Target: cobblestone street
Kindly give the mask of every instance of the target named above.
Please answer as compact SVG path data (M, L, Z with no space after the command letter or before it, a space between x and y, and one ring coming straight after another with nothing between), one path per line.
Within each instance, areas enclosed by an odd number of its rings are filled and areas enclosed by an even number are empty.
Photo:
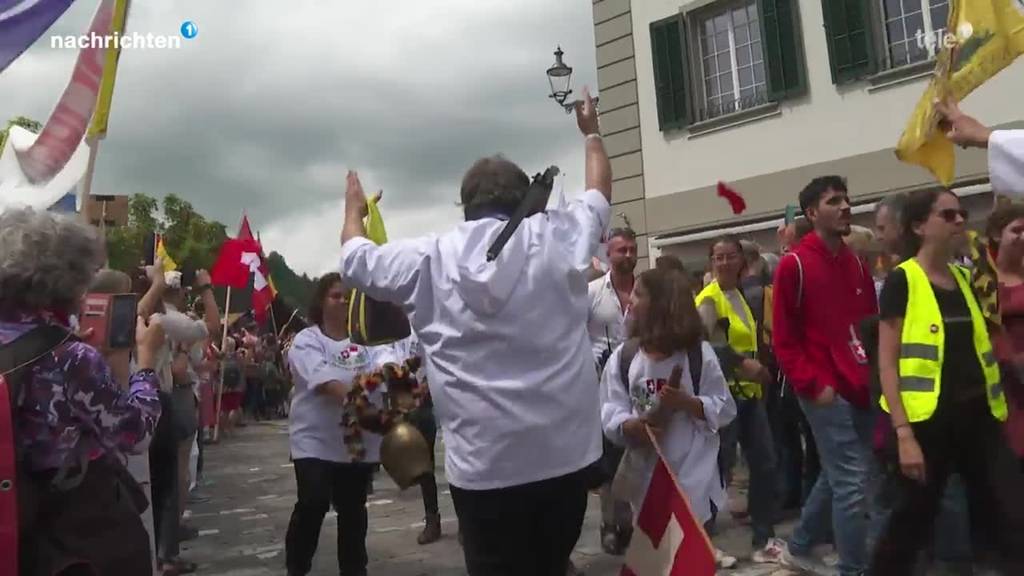
M295 497L294 473L288 459L287 422L283 421L250 425L217 445L207 447L205 478L199 492L211 499L207 502L189 505L188 521L201 531L199 538L184 545L184 556L199 564L199 575L256 576L284 574L284 538ZM427 546L417 546L416 537L422 528L423 509L420 491L415 488L400 492L383 471L376 477L374 494L369 497L370 529L368 539L369 573L377 576L464 575L463 557L456 536L457 528L453 507L443 475L443 458L438 454L438 478L444 535L440 542ZM584 529L574 557L577 564L588 576L613 576L619 573L621 559L604 554L598 543L599 508L597 497L592 495ZM726 514L715 544L741 560L738 568L720 573L739 576L756 576L774 573L772 567L754 566L744 561L750 554L749 530L736 524ZM337 574L334 512L325 521L313 572L317 575ZM774 570L779 576L789 572Z

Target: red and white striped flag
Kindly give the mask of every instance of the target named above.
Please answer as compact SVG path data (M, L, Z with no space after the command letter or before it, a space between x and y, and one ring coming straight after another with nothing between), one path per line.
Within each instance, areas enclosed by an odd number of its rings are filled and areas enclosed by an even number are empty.
M658 453L652 478L636 521L633 534L620 576L715 576L716 570L714 550L701 524L693 514L687 499L663 457Z

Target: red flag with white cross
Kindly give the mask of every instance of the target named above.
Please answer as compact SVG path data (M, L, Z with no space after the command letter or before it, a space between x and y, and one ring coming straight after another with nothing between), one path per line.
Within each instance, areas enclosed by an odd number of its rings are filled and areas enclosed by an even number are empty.
M663 457L658 454L651 481L636 519L634 531L620 576L714 576L716 572L714 549L701 524L693 514L686 497Z

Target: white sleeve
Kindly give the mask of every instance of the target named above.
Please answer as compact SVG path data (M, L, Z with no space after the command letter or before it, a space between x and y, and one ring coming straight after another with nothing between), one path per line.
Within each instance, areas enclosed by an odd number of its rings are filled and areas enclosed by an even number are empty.
M988 148L988 161L991 181L994 192L1004 195L1020 198L1024 197L1024 130L995 130L990 136Z
M327 359L327 355L322 344L312 333L305 331L297 336L288 354L288 361L294 376L304 382L310 390L314 390L320 386L334 379L335 371L330 370Z
M601 403L601 417L603 430L606 437L617 445L625 445L625 439L622 430L622 425L628 420L635 417L629 392L623 385L619 365L623 347L621 344L611 355L603 371L600 391Z
M429 244L434 241L429 238L390 242L380 246L363 237L357 237L351 239L342 246L340 273L347 287L359 289L372 298L411 307L418 283L429 275Z
M566 208L547 211L551 223L554 242L566 250L575 269L582 273L590 269L593 257L596 253L610 220L611 205L599 191L592 189L586 191L580 198L570 202Z
M203 341L209 336L208 329L204 321L198 320L193 320L183 313L176 311L169 311L161 315L161 323L166 335L167 339L176 343L190 346L193 344Z
M705 420L698 422L698 426L703 427L712 433L716 433L722 428L730 423L736 416L737 408L712 346L707 341L701 344L702 349L703 361L698 399L703 403Z

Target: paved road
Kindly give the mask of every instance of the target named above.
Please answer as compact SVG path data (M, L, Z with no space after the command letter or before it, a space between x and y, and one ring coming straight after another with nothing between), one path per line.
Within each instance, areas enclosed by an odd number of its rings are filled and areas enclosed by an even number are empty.
M188 521L201 530L199 539L185 544L183 556L199 564L199 574L223 576L259 576L284 574L284 537L295 496L294 474L288 459L287 425L285 421L251 425L215 446L207 447L205 480L201 491L212 498L206 503L190 505ZM369 572L375 576L461 576L465 574L461 551L456 538L455 515L442 469L443 458L438 457L438 477L444 533L440 542L424 547L417 545L416 537L422 528L423 509L419 489L401 492L383 472L375 481L375 491L369 500L370 531L368 536ZM608 556L601 551L598 540L599 508L596 496L592 496L582 537L574 556L576 563L589 576L618 576L621 559ZM325 522L312 574L337 575L334 516L333 511ZM749 530L728 519L715 539L716 545L739 558L750 558ZM781 575L789 572L742 562L735 570L723 570L720 574L740 576Z

